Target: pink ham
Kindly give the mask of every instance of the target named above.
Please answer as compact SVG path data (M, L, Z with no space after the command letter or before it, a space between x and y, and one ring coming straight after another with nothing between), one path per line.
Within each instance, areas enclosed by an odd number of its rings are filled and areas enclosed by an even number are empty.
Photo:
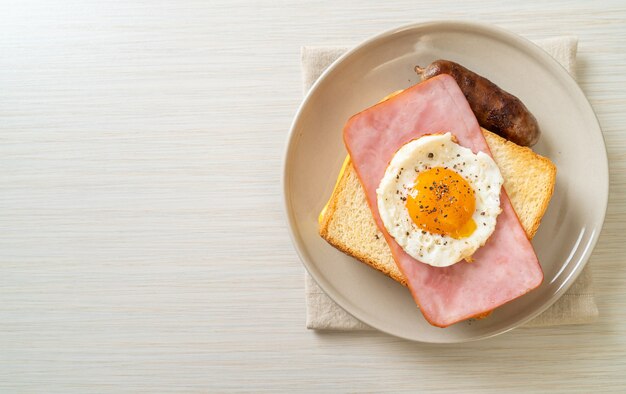
M436 268L417 261L406 253L386 231L379 215L377 205L376 190L393 155L404 144L423 135L450 131L457 138L460 145L470 148L475 152L481 151L491 154L476 119L459 87L452 77L444 74L421 83L352 117L344 127L344 140L356 171L366 192L367 199L377 224L385 236L398 267L407 278L410 291L425 317L434 326L445 327L468 318L483 314L520 296L539 286L543 279L543 274L535 253L512 207L506 192L502 188L501 197L502 213L498 216L496 229L486 244L475 253L473 263L461 262L445 268Z

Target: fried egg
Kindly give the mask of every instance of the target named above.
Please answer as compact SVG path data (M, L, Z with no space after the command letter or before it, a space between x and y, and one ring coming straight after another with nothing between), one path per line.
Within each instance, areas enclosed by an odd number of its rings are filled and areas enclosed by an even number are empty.
M498 167L492 158L483 152L474 153L469 149L455 143L451 133L425 136L407 143L398 150L389 164L377 190L377 202L380 216L387 231L406 252L418 261L437 267L449 266L465 259L469 261L476 250L485 244L495 229L497 216L501 213L500 195L503 179Z

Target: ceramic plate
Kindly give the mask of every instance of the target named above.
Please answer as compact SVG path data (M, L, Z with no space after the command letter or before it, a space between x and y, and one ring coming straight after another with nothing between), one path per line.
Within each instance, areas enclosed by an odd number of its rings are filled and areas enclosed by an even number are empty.
M503 333L525 323L552 305L575 280L588 260L602 227L608 198L608 165L602 134L593 110L575 81L553 58L529 41L501 29L474 23L434 22L403 27L376 36L348 52L329 67L314 85L304 100L293 122L285 158L283 180L285 205L292 238L305 267L325 292L344 309L367 324L389 334L416 341L446 343L482 339ZM456 61L486 77L520 98L538 119L542 132L540 142L533 148L537 153L549 157L558 167L557 182L552 200L533 242L546 278L538 289L499 308L488 319L462 322L444 329L430 326L421 315L407 289L375 270L343 254L326 243L318 234L317 216L330 195L346 152L342 139L342 127L350 116L372 105L391 92L408 87L418 81L413 69L416 64L426 65L440 57Z

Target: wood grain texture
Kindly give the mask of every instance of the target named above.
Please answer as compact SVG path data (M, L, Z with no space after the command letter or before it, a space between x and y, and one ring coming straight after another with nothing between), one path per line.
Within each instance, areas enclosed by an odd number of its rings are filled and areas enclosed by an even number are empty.
M618 0L596 4L585 1L528 1L512 6L499 1L344 1L292 2L270 1L37 1L0 3L0 331L0 392L309 391L527 391L621 392L626 386L626 247L623 230L626 217L626 4ZM287 234L281 206L280 175L287 130L301 98L300 45L350 45L396 25L433 19L468 19L493 23L533 39L566 34L579 35L578 75L581 86L594 107L604 131L610 163L611 189L607 221L592 261L601 319L595 325L518 330L484 342L442 347L410 343L378 333L313 333L304 328L303 270Z

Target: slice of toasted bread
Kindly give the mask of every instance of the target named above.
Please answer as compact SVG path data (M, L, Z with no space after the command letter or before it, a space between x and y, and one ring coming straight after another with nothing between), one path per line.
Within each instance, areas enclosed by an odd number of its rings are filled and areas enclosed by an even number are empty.
M375 268L406 286L406 279L395 264L388 246L374 220L366 200L364 190L348 157L341 171L334 191L319 217L319 233L329 243L345 253ZM484 129L483 133L504 179L504 185L512 204L529 239L535 235L552 195L556 179L556 167L550 160L535 153L529 148L520 146Z

